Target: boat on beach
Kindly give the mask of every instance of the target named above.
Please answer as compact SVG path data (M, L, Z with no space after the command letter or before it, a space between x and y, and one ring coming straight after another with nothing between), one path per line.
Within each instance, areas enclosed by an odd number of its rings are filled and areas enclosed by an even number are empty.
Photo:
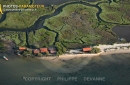
M4 56L3 55L3 59L8 60L8 58Z

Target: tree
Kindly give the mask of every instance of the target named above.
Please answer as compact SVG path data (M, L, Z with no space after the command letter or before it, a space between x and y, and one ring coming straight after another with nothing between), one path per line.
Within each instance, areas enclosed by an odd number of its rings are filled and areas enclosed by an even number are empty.
M98 53L102 51L98 48L91 48L93 49L89 52L94 53Z
M57 55L60 55L67 51L66 47L65 47L59 42L58 42L54 45L56 46L58 50Z

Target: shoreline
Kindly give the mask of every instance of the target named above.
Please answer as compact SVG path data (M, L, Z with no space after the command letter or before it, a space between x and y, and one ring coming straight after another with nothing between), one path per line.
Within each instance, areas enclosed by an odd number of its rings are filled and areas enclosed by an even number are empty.
M84 66L87 66L91 61L93 57L96 58L100 57L100 55L106 55L117 54L126 53L130 53L130 49L128 50L119 50L111 52L102 52L95 54L65 54L61 55L58 57L40 57L38 58L44 66L45 66L49 69L55 72L60 73L69 73L76 72L84 68ZM107 58L112 57L114 56L106 56L108 57L104 57Z
M123 54L127 53L130 54L130 49L126 50L117 50L109 52L105 52L100 55L106 55L119 54Z
M37 59L42 59L46 60L50 59L54 60L55 59L68 60L75 58L91 57L99 56L102 55L106 55L119 54L130 53L130 48L125 49L127 48L121 48L124 47L130 46L130 43L126 43L122 44L117 44L109 45L105 45L93 46L100 49L102 51L100 53L90 54L63 54L58 56L60 57L50 57L52 56L46 57L40 57ZM111 49L109 51L105 51L105 49ZM120 47L120 49L117 49L117 47Z
M102 52L95 54L65 54L61 55L58 57L38 57L38 59L50 60L50 59L54 60L57 59L66 60L70 60L74 58L81 58L90 57L94 57L102 55L106 55L119 54L123 54L127 53L130 54L130 50L115 50L117 51L106 52Z

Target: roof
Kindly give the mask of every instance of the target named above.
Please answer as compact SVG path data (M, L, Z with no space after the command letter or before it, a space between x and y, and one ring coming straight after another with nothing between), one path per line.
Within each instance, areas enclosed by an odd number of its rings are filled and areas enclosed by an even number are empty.
M34 54L36 54L41 52L37 49L36 49L34 50L33 51Z
M19 50L23 50L23 51L27 49L26 47L19 47Z
M40 52L48 52L48 49L46 48L40 48Z
M56 48L49 48L49 52L53 54L55 54L57 52Z
M48 47L48 50L56 50L56 47L55 46L52 46Z
M55 50L50 50L50 53L54 54L53 53L55 54L57 51Z
M83 51L91 51L93 49L88 47L87 48L83 48Z

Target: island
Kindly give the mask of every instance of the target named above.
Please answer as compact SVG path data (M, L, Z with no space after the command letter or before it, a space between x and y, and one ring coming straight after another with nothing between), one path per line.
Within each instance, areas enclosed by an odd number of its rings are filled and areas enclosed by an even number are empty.
M12 48L15 54L25 56L33 56L31 57L40 56L46 57L49 56L59 56L65 54L97 54L101 52L105 52L111 49L117 49L120 45L120 48L122 48L121 44L126 44L130 42L128 41L124 38L119 37L115 32L113 32L112 28L118 25L126 26L130 25L129 6L130 1L124 0L123 3L119 0L108 1L106 0L101 0L96 2L78 1L71 1L58 5L50 5L43 8L40 8L36 10L38 11L24 12L6 12L2 15L0 15L1 17L0 22L1 20L0 27L0 38L2 42L11 42L14 44ZM27 0L19 2L15 0L5 1L0 1L5 4L9 3L14 4L33 4L33 0ZM101 47L100 44L105 45L111 45L110 48L106 48L102 49L102 45ZM2 48L1 47L1 52L6 51L6 47L4 48L3 44L1 44ZM119 46L113 47L111 47L118 43L119 45ZM84 48L88 49L90 50L85 51L84 52ZM127 45L126 48L129 49L129 45Z

